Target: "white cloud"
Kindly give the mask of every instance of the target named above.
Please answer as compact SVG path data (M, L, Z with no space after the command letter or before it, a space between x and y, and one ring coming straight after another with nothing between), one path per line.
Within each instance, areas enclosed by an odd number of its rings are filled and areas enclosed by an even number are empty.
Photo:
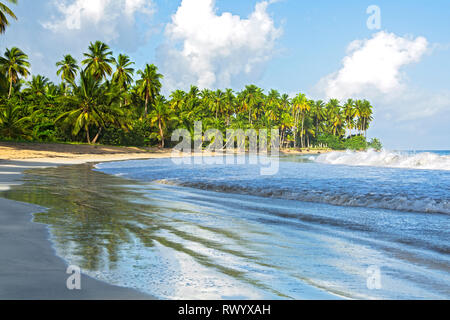
M382 31L375 34L369 39L354 41L348 45L346 57L342 60L342 67L337 71L321 79L315 89L315 98L337 98L342 101L348 98L368 99L374 107L374 121L368 135L379 137L386 143L388 148L418 148L426 146L436 147L448 144L442 136L444 132L449 130L442 123L448 122L450 106L450 90L427 89L415 84L408 79L404 67L411 64L420 62L426 54L442 46L435 44L430 44L425 37L403 37ZM431 141L430 136L437 138Z
M267 8L270 2L264 1L256 4L254 11L245 19L227 12L217 14L214 0L183 0L177 11L172 17L172 21L166 27L165 33L168 41L159 51L159 57L162 62L162 70L166 76L165 85L170 89L177 87L186 87L193 83L202 88L223 87L231 85L235 77L256 80L264 70L264 65L273 55L276 40L281 34L281 29L276 27L273 20L267 12Z
M133 26L135 22L135 14L140 13L151 15L153 12L153 4L151 0L69 0L62 1L58 0L54 0L53 5L56 9L56 14L51 21L42 22L43 27L57 33L63 33L81 31L87 32L91 35L101 36L106 41L116 40L121 35L120 31L125 26Z
M347 52L347 56L343 59L342 68L338 71L328 76L321 80L320 85L326 96L341 99L362 95L369 93L374 94L388 94L399 90L404 89L403 76L401 68L406 65L419 62L420 60L427 51L429 46L426 38L422 37L413 38L401 37L394 34L382 31L373 35L371 39L353 41L348 47Z

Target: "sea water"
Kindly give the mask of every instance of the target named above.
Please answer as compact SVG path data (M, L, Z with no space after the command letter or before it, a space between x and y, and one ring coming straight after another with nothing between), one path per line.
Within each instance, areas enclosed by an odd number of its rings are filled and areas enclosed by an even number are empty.
M36 215L35 221L48 224L57 253L70 264L79 265L88 275L113 284L137 289L164 299L450 299L450 152L374 152L365 153L342 152L311 156L281 156L277 175L262 176L259 165L245 164L191 164L177 165L170 159L137 160L97 164L94 170L87 165L42 169L28 172L23 185L16 187L7 193L10 198L39 204L50 210Z
M106 173L139 180L150 184L152 189L140 189L152 203L164 208L163 217L171 228L158 230L159 235L200 256L191 260L194 255L176 250L168 250L160 243L161 256L166 255L175 260L169 269L178 270L171 282L177 292L166 296L172 298L226 298L233 297L254 298L324 298L326 293L339 297L360 298L391 298L395 299L416 298L450 298L450 152L380 152L370 151L365 153L343 152L330 153L313 157L282 157L278 174L271 176L262 176L257 165L201 165L197 164L174 166L170 159L108 163L98 165L96 169ZM378 269L380 286L374 289L369 286L370 268ZM227 269L222 271L217 265Z

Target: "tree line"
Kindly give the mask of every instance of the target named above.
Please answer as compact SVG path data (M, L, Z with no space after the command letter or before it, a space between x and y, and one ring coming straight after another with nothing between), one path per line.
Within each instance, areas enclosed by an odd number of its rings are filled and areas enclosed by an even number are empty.
M382 148L377 138L368 143L366 139L367 131L373 119L373 108L369 101L349 99L341 103L337 98L326 101L308 99L305 94L299 93L294 97L272 90L267 92L254 85L248 85L238 93L231 89L219 90L200 89L192 85L188 91L175 90L167 98L161 94L163 76L154 64L148 64L141 70L136 70L129 56L122 54L115 56L108 45L98 40L90 44L80 63L69 53L56 63L60 83L54 83L42 75L31 75L28 56L18 47L8 48L0 58L0 138L4 140L25 140L45 142L80 142L119 145L152 146L157 144L161 147L171 146L170 135L176 129L185 128L193 134L195 121L203 121L203 130L218 129L224 133L227 128L238 129L260 129L279 128L280 146L285 147L308 148L321 146L336 149L364 149L368 147ZM4 32L9 23L6 16L16 19L13 12L0 2L0 33Z

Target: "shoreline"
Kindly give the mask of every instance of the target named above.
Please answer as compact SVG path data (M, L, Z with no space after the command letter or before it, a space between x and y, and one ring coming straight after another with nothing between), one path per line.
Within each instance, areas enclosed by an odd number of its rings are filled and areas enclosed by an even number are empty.
M83 273L81 277L82 290L68 290L66 286L67 279L70 275L66 273L67 267L66 261L57 255L52 243L49 226L34 222L34 214L46 209L29 203L19 202L0 197L0 254L2 258L0 262L0 300L117 300L121 299L150 300L156 298L149 295L130 288L114 286L102 281L94 279ZM130 148L82 145L7 143L0 142L0 191L7 191L12 186L21 184L24 171L35 168L45 168L66 165L132 160L166 158L172 156L172 150L163 151L158 149L145 150L136 148ZM279 154L315 154L291 150ZM214 154L208 153L202 153L208 156Z
M57 255L51 240L50 230L47 225L34 222L34 214L41 212L46 209L27 203L15 201L0 197L0 254L2 258L0 262L0 300L155 300L155 297L130 288L116 286L93 278L83 273L81 275L81 290L68 290L65 283L70 275L65 272L68 266L65 260ZM170 153L152 152L145 152L133 149L85 146L70 146L72 153L62 152L51 150L29 150L29 147L35 148L51 146L47 144L10 144L0 143L0 191L9 190L11 186L22 184L22 179L24 171L35 168L41 168L97 162L120 161L125 160L158 158L170 156ZM92 149L97 149L98 153L92 153ZM5 150L9 156L5 157ZM72 151L78 149L79 153ZM54 146L60 148L59 144Z
M155 300L155 297L130 288L116 286L93 278L82 272L81 277L81 290L68 290L66 284L67 280L70 275L66 273L68 265L64 259L57 255L51 240L50 230L48 225L35 222L35 214L46 210L46 208L23 202L19 202L0 197L0 254L2 258L0 262L0 300ZM35 158L30 161L10 161L0 162L0 191L7 191L11 186L20 184L25 170L36 168L44 168L81 163L81 160L75 162L71 161L38 162Z

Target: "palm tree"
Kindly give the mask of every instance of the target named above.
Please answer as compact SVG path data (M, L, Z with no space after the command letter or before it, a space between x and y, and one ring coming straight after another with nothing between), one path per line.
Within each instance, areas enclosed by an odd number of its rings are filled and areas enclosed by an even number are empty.
M171 98L170 105L173 110L176 111L180 112L182 110L184 102L185 102L186 93L182 90L175 90L175 91L171 93L170 98Z
M372 115L373 114L372 107L369 101L365 100L357 100L355 103L355 109L356 109L355 113L358 118L357 125L359 131L359 135L361 135L364 131L364 136L368 135L367 134L367 130L370 124L371 120L373 120Z
M225 95L223 91L219 90L218 90L214 93L213 98L215 109L215 119L218 119L219 112L222 113L224 109Z
M299 93L293 100L293 106L294 110L297 110L301 115L301 134L300 132L301 140L301 147L303 148L305 144L303 139L304 135L304 122L307 111L308 113L311 109L311 106L309 101L304 94Z
M160 141L160 145L163 149L165 145L165 135L164 133L167 127L170 120L174 120L172 113L172 111L168 106L163 96L158 96L155 101L154 109L150 112L150 120L152 125L158 124L159 134L156 135Z
M133 82L134 69L130 66L134 64L127 55L119 54L118 58L114 60L114 65L116 66L116 70L113 75L112 81L119 85L120 88L127 90L129 85Z
M19 76L27 77L29 74L29 70L30 64L28 61L28 56L22 51L18 47L14 47L10 49L6 49L5 56L0 58L0 70L6 74L9 82L9 88L8 99L11 97L13 85L19 80Z
M337 135L339 133L343 123L342 111L339 100L335 99L330 99L330 100L326 107L327 107L327 117L328 125L333 135Z
M41 75L36 75L38 76L33 76L31 81L28 82L28 85L27 92L37 97L41 97L46 95L48 86L50 85L50 80L47 78Z
M148 113L148 107L149 103L154 106L156 97L158 96L161 89L161 80L163 77L163 75L159 74L156 66L152 64L150 65L148 63L143 71L139 70L137 73L141 76L141 79L137 81L138 92L145 101L144 117L146 117Z
M110 64L114 62L114 60L111 56L113 51L109 51L110 47L106 44L100 41L97 41L94 43L91 42L88 49L90 53L83 53L86 59L82 61L82 64L86 66L86 70L90 72L97 80L101 80L108 75L112 75L112 68Z
M7 16L9 16L14 19L17 20L17 18L11 9L2 2L0 2L0 34L1 34L5 33L6 29L6 27L10 24L8 20ZM17 4L17 0L6 0L9 2L15 4Z
M354 127L354 118L356 117L356 113L355 102L353 99L348 99L344 106L344 113L346 124L350 132L350 137L352 134L352 130Z
M6 109L0 112L0 135L7 138L23 138L30 139L31 137L29 134L28 126L30 121L30 117L21 117L21 106L16 106L9 105Z
M243 109L248 111L248 119L250 123L251 125L252 123L254 109L258 104L261 100L262 93L262 89L254 85L249 85L245 87L247 88L243 91Z
M77 62L69 53L62 58L64 59L56 63L57 68L58 66L57 75L62 77L61 78L62 82L72 83L75 79L76 76L79 69L79 65L78 67Z
M325 103L321 100L320 100L313 102L311 112L312 110L312 115L315 125L315 136L317 137L319 134L319 124L326 118L325 107Z
M112 104L112 100L108 96L106 90L107 86L103 85L90 73L83 70L80 74L80 85L73 88L74 96L64 97L63 102L72 107L74 109L60 115L55 122L57 122L62 119L73 126L72 134L77 135L83 128L86 133L86 139L89 144L96 143L103 129L107 123L113 123L119 126L125 127L121 118L124 115L121 109ZM96 136L91 141L90 129L95 126L98 130Z

